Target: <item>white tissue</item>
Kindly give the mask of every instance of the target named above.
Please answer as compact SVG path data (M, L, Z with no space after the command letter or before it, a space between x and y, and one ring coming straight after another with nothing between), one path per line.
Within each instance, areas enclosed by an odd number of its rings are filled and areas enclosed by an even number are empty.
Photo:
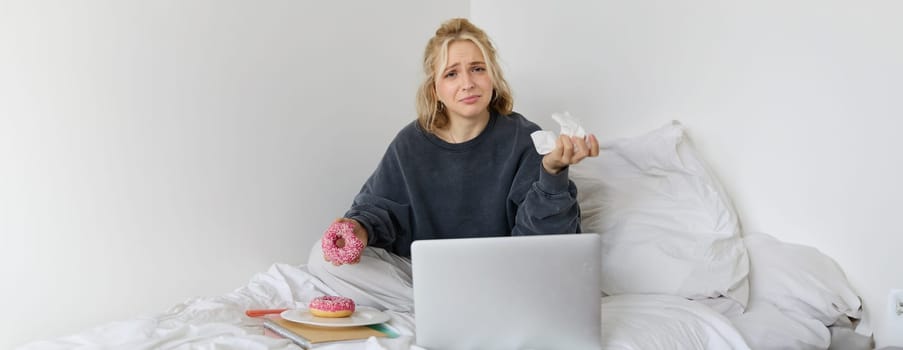
M538 154L544 155L549 153L553 150L556 145L556 140L558 139L558 135L551 131L539 130L531 133L531 137L535 147Z
M582 137L586 137L586 132L577 119L573 117L567 112L561 113L553 113L552 118L561 126L559 135L551 131L542 130L531 133L532 138L537 152L542 155L550 153L556 147L556 141L560 135L564 135Z

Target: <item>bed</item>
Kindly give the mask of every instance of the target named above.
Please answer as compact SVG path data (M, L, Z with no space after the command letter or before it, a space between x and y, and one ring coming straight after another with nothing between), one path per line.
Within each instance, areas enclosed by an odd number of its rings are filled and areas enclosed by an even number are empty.
M764 233L744 232L729 197L692 145L681 123L673 122L644 135L603 143L603 156L587 160L571 169L571 176L578 186L584 231L602 235L602 332L604 349L872 349L870 333L855 326L863 318L861 300L837 263L814 248L782 242ZM217 297L189 299L157 315L111 323L65 337L29 343L19 349L299 349L290 341L263 335L262 319L244 316L246 309L301 308L314 297L335 292L302 267L278 263L252 277L247 285ZM317 345L314 349L421 349L415 345L414 314L389 311L388 325L400 335L395 338L377 338Z

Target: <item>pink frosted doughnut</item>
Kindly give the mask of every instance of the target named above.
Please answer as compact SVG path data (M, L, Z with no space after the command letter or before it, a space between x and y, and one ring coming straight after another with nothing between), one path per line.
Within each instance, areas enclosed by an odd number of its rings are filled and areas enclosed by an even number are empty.
M308 306L309 311L315 316L320 317L337 318L350 316L355 311L355 304L351 298L336 296L320 296L311 301Z
M364 248L363 242L354 235L354 224L347 222L335 222L327 230L322 240L322 247L324 256L329 260L335 263L342 264L352 263L359 258ZM341 238L346 242L342 248L336 247L336 241Z

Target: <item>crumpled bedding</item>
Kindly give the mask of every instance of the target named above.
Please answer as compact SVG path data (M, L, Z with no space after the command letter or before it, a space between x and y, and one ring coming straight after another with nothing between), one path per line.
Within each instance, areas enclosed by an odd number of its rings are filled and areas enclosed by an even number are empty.
M726 317L701 303L681 297L666 295L623 294L603 298L601 306L603 349L749 349L742 336Z
M291 308L304 307L308 301L319 295L334 293L330 288L308 273L305 267L274 263L266 272L255 275L247 285L223 296L189 299L158 315L110 323L74 335L26 344L19 350L92 349L138 350L147 349L266 349L277 350L300 349L289 341L263 335L262 320L246 317L244 311L248 309ZM622 295L602 298L602 327L605 349L666 349L685 348L748 349L744 341L726 318L702 304L679 297L662 295ZM351 349L364 350L422 349L414 344L414 314L387 311L391 318L388 324L401 335L393 339L372 337L365 340L314 345L314 349L337 350Z
M217 297L189 299L158 315L111 323L77 334L53 340L33 342L20 347L21 350L90 349L140 350L145 349L171 349L175 350L204 349L247 349L294 350L300 348L287 340L263 336L262 319L249 318L243 313L248 309L293 308L305 307L307 301L317 296L334 293L330 288L308 273L304 267L297 267L285 264L274 264L265 272L255 275L247 285L227 294ZM343 342L321 345L314 348L331 350L352 349L410 349L413 338L413 315L388 312L391 318L388 323L402 336L394 339L372 338L365 341Z

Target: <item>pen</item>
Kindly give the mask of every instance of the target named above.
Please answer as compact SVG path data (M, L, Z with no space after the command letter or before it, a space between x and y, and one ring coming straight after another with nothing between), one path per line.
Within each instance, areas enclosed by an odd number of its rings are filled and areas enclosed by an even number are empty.
M288 309L282 308L284 309L250 309L245 312L248 317L258 317L270 314L279 314Z

